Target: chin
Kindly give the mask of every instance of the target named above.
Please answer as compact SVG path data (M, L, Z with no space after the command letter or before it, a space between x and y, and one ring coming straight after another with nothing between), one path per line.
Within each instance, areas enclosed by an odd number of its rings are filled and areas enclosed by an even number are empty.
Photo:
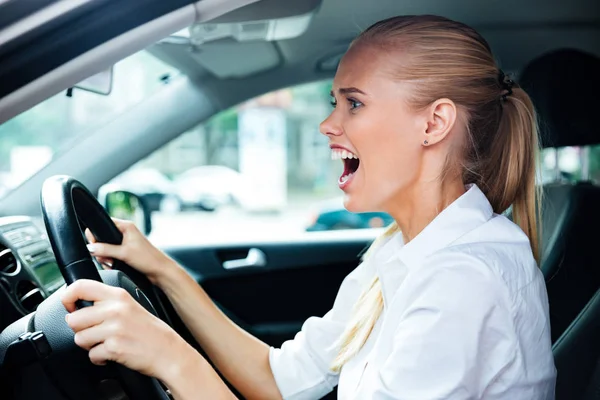
M344 208L348 211L354 213L359 213L370 212L374 211L374 207L369 207L369 205L354 196L346 194L344 200Z

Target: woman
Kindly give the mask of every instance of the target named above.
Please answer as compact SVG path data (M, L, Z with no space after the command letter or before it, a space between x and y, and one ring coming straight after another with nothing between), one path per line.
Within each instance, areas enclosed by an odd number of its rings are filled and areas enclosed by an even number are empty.
M275 350L237 327L215 307L202 289L172 260L151 245L130 223L118 222L125 238L121 246L92 243L91 252L103 262L118 258L143 272L163 291L220 372L248 399L318 399L338 384L341 399L553 399L555 374L551 348L545 283L535 261L539 254L536 220L535 168L537 145L536 119L529 96L499 70L484 39L466 25L435 16L404 16L381 21L358 36L341 62L332 87L334 110L320 127L330 140L333 158L343 158L344 171L338 185L346 194L345 207L352 212L387 211L396 221L384 236L374 243L362 264L344 280L331 311L321 318L309 318L296 338ZM234 397L207 362L164 323L147 313L123 291L91 281L78 281L65 291L63 299L77 344L88 350L94 364L112 360L164 381L178 399ZM76 311L74 303L79 299L95 301L95 306ZM510 205L517 226L501 215Z

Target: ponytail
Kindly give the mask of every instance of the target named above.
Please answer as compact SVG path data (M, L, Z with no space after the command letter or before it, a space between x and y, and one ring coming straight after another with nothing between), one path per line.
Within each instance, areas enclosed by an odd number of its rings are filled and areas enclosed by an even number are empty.
M496 213L501 213L505 211L512 205L512 213L514 222L519 225L528 237L535 257L539 263L541 255L538 224L541 224L539 203L541 198L541 192L536 186L536 167L538 162L539 152L537 119L533 104L526 92L519 88L513 88L511 94L501 97L501 112L498 130L491 141L491 146L485 150L485 154L480 163L478 184L487 197Z

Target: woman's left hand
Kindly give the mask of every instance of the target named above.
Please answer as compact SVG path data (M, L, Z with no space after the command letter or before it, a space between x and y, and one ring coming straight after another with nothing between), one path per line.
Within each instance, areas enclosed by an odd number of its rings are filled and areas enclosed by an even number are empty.
M112 287L99 282L88 280L78 280L66 288L62 296L62 302L69 313L66 318L67 323L75 333L75 344L89 351L89 357L93 364L102 365L109 361L114 361L143 374L157 378L165 382L183 370L183 363L199 354L165 323L151 314L138 303L124 289ZM93 306L77 309L75 303L79 300L93 301Z

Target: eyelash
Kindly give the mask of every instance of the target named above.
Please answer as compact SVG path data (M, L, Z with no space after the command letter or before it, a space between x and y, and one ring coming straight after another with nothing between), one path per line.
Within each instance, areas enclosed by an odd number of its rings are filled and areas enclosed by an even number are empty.
M348 103L351 105L350 110L351 111L353 111L357 109L363 105L363 103L352 98L347 98ZM336 108L337 104L337 101L334 99L332 99L330 103L333 108Z

